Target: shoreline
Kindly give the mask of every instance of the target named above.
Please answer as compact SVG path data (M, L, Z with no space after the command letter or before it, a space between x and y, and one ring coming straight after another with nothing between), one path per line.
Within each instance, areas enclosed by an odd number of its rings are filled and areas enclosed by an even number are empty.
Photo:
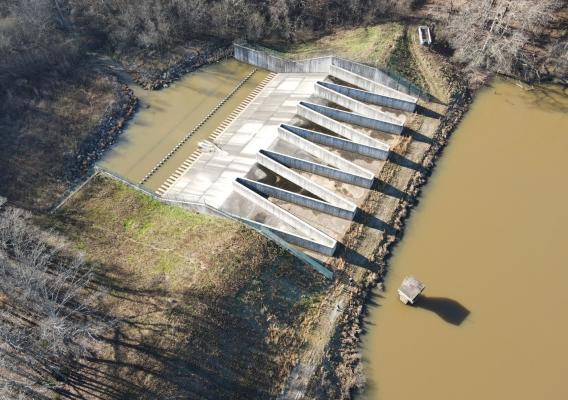
M384 235L382 240L376 244L373 254L373 261L378 268L374 271L368 270L364 271L345 309L343 318L339 319L322 360L316 371L306 392L314 398L320 398L322 394L329 396L330 392L339 398L352 399L364 391L366 378L361 361L361 338L365 331L365 319L368 314L368 305L376 291L380 289L388 272L389 261L395 247L403 238L407 220L413 209L419 202L422 189L427 183L435 168L437 161L442 155L452 135L469 109L474 99L474 89L454 75L449 77L450 82L458 82L459 87L451 94L447 110L435 132L433 142L422 158L420 165L424 168L423 171L415 171L404 191L405 195L398 203L392 214L393 227L396 231L394 236ZM388 179L396 176L397 170L392 174L383 170L378 178L388 183ZM322 386L317 389L315 382ZM342 371L338 376L337 371Z

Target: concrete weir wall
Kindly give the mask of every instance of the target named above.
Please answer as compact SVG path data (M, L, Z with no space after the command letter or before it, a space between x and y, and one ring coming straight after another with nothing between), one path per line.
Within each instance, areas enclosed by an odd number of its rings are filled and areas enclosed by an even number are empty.
M317 175L323 176L328 178L358 186L363 186L359 176L331 167L321 164L274 152L267 152L264 153L274 160L289 168L307 172Z
M286 125L286 129L292 132L296 135L312 142L322 144L330 147L373 158L380 159L384 159L384 153L381 149L380 153L381 157L377 157L377 148L368 146L344 139L329 135L319 132L294 126Z
M292 192L269 185L244 178L236 178L236 181L241 184L261 195L269 197L273 197L291 203L332 215L345 219L352 220L354 217L354 212L351 210L347 210L333 205L329 203L296 193Z
M417 102L410 102L394 98L390 96L378 94L374 92L328 82L321 82L321 85L353 99L367 103L401 110L413 112Z
M318 97L337 104L341 106L349 109L364 116L381 121L387 122L396 125L404 125L405 120L397 118L379 110L371 107L335 89L335 86L340 86L327 83L328 82L318 81L315 85L315 93Z
M350 112L339 110L335 108L323 106L317 104L302 102L301 104L305 105L317 112L326 116L337 120L372 129L394 134L401 134L404 127L402 124L395 124L390 122L374 119Z
M370 171L355 164L337 155L306 139L306 136L302 136L299 132L307 130L289 125L281 124L278 129L278 137L283 140L294 145L299 148L344 172L350 174L349 183L359 186L369 188L373 185L374 174ZM314 132L308 130L308 137L310 132Z
M268 213L278 218L306 237L298 236L288 233L289 238L293 237L292 243L330 255L334 253L337 243L335 240L287 211L269 201L252 190L235 180L233 183L235 191L242 196L255 205L261 208Z
M332 131L336 134L356 143L364 145L373 150L372 151L371 157L382 160L387 160L390 150L388 144L370 137L319 112L317 107L321 107L312 103L300 102L297 107L297 114L303 118Z
M257 162L261 165L267 168L318 197L336 206L355 212L357 208L355 204L316 183L292 170L288 167L276 159L283 155L265 150L260 150L257 154Z

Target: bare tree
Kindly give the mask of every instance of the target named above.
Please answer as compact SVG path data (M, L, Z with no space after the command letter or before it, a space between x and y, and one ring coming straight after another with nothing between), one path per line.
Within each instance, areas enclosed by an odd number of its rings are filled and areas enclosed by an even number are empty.
M530 46L531 40L541 33L554 16L554 12L561 6L560 0L474 0L466 3L457 14L450 16L446 33L448 40L456 50L455 55L456 59L472 68L480 68L503 73L511 73L514 68L524 67L529 68L535 68Z
M0 386L2 390L17 393L36 392L38 383L48 380L64 381L77 360L89 353L93 343L100 334L110 326L110 319L102 318L97 311L98 298L103 293L91 287L92 273L80 258L67 256L59 245L49 244L45 235L27 221L29 214L17 209L9 209L0 214Z

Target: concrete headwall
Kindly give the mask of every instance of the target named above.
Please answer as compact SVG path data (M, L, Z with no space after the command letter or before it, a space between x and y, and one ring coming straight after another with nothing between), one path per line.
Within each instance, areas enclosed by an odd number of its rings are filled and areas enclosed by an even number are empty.
M370 91L358 89L351 87L328 82L322 82L322 85L342 94L363 102L405 111L414 112L416 105L416 101L411 101L403 100L397 97L393 97L393 94L386 91ZM355 82L358 80L355 75L354 79L350 79L350 81L343 79L347 82L357 86ZM343 76L348 77L353 74L347 71ZM364 78L360 78L373 84L367 87L371 87L375 85L374 83ZM334 68L337 69L337 67L332 67L332 72ZM336 77L342 79L339 75Z
M333 56L327 56L301 60L287 60L277 56L239 44L234 44L234 57L238 60L275 72L302 73L330 73L331 66L335 65L352 72L359 73L369 79L403 93L419 97L424 94L423 91L411 82L401 77L396 77L381 69L354 62Z
M303 60L298 61L288 60L269 54L263 51L252 49L242 45L234 44L234 57L238 60L275 72L284 73L329 73L330 67L332 63L332 56L328 56Z
M264 150L260 150L257 154L257 162L261 165L267 168L318 197L334 205L350 210L356 210L356 205L355 204L299 174L273 158L275 153Z
M292 144L327 163L334 166L343 171L350 173L354 178L352 183L356 185L368 188L372 186L374 178L374 174L370 171L355 164L339 156L308 140L298 132L305 131L305 129L292 126L291 125L281 124L278 129L278 137ZM308 134L314 131L308 131Z
M322 144L334 148L382 160L388 157L388 150L385 155L385 151L376 149L375 147L368 146L319 132L293 126L285 125L297 135L312 142Z
M358 113L364 116L382 121L389 122L398 125L404 125L405 118L401 119L369 106L337 90L334 85L319 80L315 85L315 94L319 97L351 110L355 113Z
M304 102L300 102L298 108L302 106L306 107L319 114L334 120L345 122L356 125L393 134L401 134L403 129L403 125L393 124L394 123L374 119L350 112L340 110L335 108L323 106L318 104ZM364 135L365 137L370 138L369 136Z
M252 190L245 186L235 180L233 184L235 192L239 194L255 205L261 208L271 215L279 219L301 233L304 237L297 236L290 233L286 233L291 237L295 236L293 243L300 245L305 241L310 243L305 243L304 247L311 248L306 246L321 247L324 254L335 251L336 241L332 238L285 210L269 201Z
M296 193L292 192L273 186L243 178L236 178L237 182L262 195L279 199L291 203L332 215L345 219L352 220L355 215L354 211L335 206L329 203Z

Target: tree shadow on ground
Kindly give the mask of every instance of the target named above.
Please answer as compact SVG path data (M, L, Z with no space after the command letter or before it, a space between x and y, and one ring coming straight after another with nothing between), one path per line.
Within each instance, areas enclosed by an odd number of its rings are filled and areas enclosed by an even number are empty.
M462 324L471 312L464 306L462 304L455 300L443 297L431 297L420 295L414 305L417 309L418 308L430 311L436 314L445 321L453 325L458 326Z

